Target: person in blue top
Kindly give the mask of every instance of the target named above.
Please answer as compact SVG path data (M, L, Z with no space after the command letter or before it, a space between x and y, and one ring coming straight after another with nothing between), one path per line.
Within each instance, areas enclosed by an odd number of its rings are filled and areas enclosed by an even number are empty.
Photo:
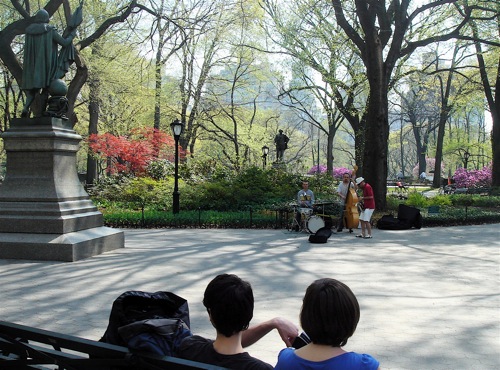
M300 318L301 326L311 342L298 349L291 347L282 350L279 355L275 370L332 370L336 369L349 370L376 370L380 369L378 361L370 355L344 351L343 347L355 332L360 316L360 310L358 302L355 296L348 286L334 279L326 278L314 281L307 289L304 297Z

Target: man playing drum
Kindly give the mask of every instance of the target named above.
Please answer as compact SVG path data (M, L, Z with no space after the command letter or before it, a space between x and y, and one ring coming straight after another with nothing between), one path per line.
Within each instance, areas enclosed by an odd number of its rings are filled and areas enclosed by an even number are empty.
M299 212L296 213L296 219L298 224L301 225L302 218L312 214L313 209L312 209L314 202L314 192L309 189L309 185L308 181L302 181L302 188L297 194L297 203L299 207Z

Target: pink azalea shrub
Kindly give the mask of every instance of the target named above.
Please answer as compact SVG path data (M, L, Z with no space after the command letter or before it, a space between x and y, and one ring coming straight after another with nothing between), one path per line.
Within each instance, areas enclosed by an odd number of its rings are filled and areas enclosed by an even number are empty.
M453 177L455 181L456 187L464 187L468 188L475 187L490 187L492 184L492 170L491 165L483 167L484 168L480 170L470 169L472 170L467 170L463 168L458 168L455 173Z
M306 174L313 175L318 173L318 165L315 165L310 168L310 170ZM319 173L326 173L327 167L328 166L323 165L319 165Z
M346 173L346 172L350 174L352 171L352 169L350 170L344 167L333 168L333 177L337 179L342 179L344 173Z
M350 170L344 167L337 167L332 170L332 177L336 179L342 179L343 174L347 172L351 173L352 170ZM318 167L319 166L315 165L310 168L310 170L306 173L310 175L314 175L318 173ZM324 165L320 165L319 167L319 171L321 174L325 174L328 168Z

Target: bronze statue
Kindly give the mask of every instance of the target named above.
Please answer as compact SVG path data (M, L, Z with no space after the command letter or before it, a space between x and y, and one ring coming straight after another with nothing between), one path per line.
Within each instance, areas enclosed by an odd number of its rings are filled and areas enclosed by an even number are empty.
M26 28L25 43L21 89L26 92L26 101L22 111L22 117L29 117L29 109L37 93L47 94L51 94L49 109L44 115L63 117L66 111L60 107L67 107L67 100L65 96L67 92L67 86L62 80L69 67L74 60L74 48L72 41L76 33L76 28L82 21L82 4L79 5L73 16L68 28L70 32L67 37L62 37L53 26L49 25L49 13L44 9L39 10L34 17L35 22ZM48 101L43 101L44 110ZM59 51L59 44L62 49Z
M282 161L283 159L284 151L289 148L288 147L289 138L284 134L283 135L283 130L280 129L278 134L275 137L274 142L276 146L277 157L277 161Z

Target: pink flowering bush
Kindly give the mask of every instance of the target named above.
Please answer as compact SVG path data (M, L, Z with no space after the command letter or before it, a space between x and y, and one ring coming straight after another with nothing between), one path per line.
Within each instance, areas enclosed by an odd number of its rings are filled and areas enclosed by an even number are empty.
M337 167L332 170L332 177L336 179L342 179L343 174L347 172L351 173L352 170L350 170L344 167ZM312 175L314 175L318 173L318 167L319 166L315 165L307 172L307 174ZM320 165L319 168L319 173L324 174L326 173L327 169L328 168L324 165Z
M344 167L333 168L333 177L337 179L342 179L344 173L346 173L346 172L350 174L352 170L352 169L350 170Z
M318 173L318 165L315 165L310 168L310 170L306 174L313 175ZM326 173L327 167L328 166L323 165L319 165L319 173Z
M482 170L477 170L473 169L469 171L463 168L458 168L455 173L453 177L455 181L456 186L459 187L473 188L474 187L491 187L492 183L492 171L491 166L485 166Z

